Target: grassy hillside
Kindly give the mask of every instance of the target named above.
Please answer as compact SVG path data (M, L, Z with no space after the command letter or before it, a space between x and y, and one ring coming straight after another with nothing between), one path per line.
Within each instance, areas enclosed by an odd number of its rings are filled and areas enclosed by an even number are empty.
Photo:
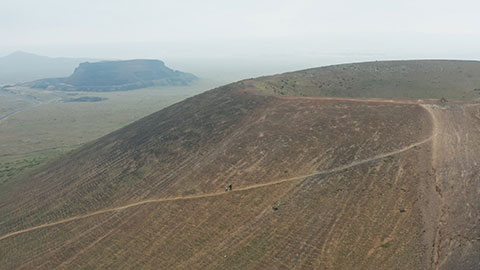
M360 63L322 67L260 78L254 81L255 87L269 93L299 96L309 96L381 98L411 98L415 99L426 98L441 98L465 100L475 100L480 98L480 62L474 61L428 60L417 60L415 61L395 61Z
M474 103L418 103L414 100L330 99L266 94L253 86L266 82L264 77L220 87L173 105L88 144L60 159L4 186L0 194L0 263L7 269L133 269L397 269L474 269L478 262L478 222L480 185L475 168L478 155L476 129L480 128L480 106ZM233 190L225 191L224 186L232 184Z

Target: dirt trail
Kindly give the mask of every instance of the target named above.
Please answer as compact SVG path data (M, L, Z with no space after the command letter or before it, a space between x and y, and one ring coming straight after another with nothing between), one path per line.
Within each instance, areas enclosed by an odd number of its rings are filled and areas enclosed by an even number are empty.
M429 257L427 262L429 265L430 269L437 269L439 257L439 248L440 234L439 225L441 218L442 220L441 212L445 205L445 201L439 192L437 176L435 174L434 181L425 187L425 194L428 194L426 198L432 202L432 206L425 206L424 214L425 228L425 236L427 243ZM437 167L438 143L438 135L440 132L440 124L434 111L432 105L421 105L430 115L432 122L433 134L436 135L432 141L432 166L435 171Z
M29 105L23 107L14 111L1 116L0 117L0 123L6 120L10 117L14 115L25 111L36 107L42 104L42 103L35 101L35 102Z
M236 188L229 192L221 192L184 196L146 200L118 207L101 210L86 214L65 219L50 223L44 224L18 231L7 234L0 237L1 240L14 236L39 229L50 227L82 219L101 214L124 210L129 208L146 204L182 200L186 200L219 196L225 195L230 193L243 191L274 185L286 182L304 179L308 177L339 172L349 168L394 155L402 153L432 140L433 135L428 138L395 151L390 152L378 155L367 159L355 161L349 164L332 169L323 171L318 171L307 175L303 175L271 182L253 185L245 187Z
M435 197L429 198L435 202L435 211L439 211L429 230L433 231L430 269L477 269L480 264L480 258L478 251L480 247L480 228L478 224L480 217L480 202L477 197L480 193L480 183L478 167L480 158L480 148L478 144L480 140L480 121L476 116L480 110L476 104L452 104L434 105L422 105L432 115L435 136L433 140L432 155L432 163L435 174Z
M275 96L282 99L293 100L309 100L332 101L350 101L357 102L374 103L378 103L401 104L417 104L425 102L422 100L417 100L399 99L395 99L373 98L354 98L332 97L312 97L292 96Z

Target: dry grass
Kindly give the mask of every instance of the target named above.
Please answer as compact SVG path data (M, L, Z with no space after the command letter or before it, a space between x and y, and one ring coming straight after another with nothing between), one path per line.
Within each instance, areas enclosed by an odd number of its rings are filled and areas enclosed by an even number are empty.
M305 96L344 97L369 98L409 98L413 99L430 98L444 98L470 101L480 99L480 61L419 60L417 61L391 61L348 64L316 68L260 78L254 81L254 86L266 92L284 95Z

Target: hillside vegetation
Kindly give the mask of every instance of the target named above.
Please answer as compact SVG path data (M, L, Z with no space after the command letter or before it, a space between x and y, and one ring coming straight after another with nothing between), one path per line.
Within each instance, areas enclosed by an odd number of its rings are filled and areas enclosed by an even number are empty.
M298 96L352 97L361 98L410 98L414 99L429 98L441 98L467 100L480 99L480 62L474 61L428 60L417 60L415 61L391 61L347 64L317 68L271 76L256 79L254 83L255 87L269 93Z
M480 184L477 171L480 107L476 103L423 101L398 99L300 97L274 94L258 87L266 84L266 77L224 86L182 101L86 145L58 160L6 185L0 194L0 263L8 269L371 269L475 269L479 264L479 242ZM225 185L232 185L232 190L225 191ZM271 76L272 85L279 79Z

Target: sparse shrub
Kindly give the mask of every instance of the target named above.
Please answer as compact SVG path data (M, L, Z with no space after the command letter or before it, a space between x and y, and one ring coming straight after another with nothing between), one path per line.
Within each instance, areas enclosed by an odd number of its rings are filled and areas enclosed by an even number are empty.
M278 211L281 204L281 200L277 200L277 202L276 200L272 206L272 208L274 211Z
M381 245L380 247L385 248L387 248L391 246L391 242L389 242L391 241L387 242Z

